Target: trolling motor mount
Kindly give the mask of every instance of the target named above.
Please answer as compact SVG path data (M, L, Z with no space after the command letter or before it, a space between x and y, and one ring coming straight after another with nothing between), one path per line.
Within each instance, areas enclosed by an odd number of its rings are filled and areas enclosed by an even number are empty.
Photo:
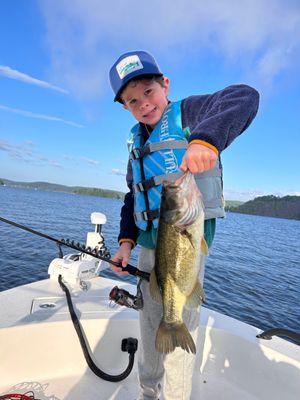
M77 284L81 285L82 281L91 279L99 275L100 265L103 270L103 261L98 259L91 255L81 252L81 250L88 250L93 254L100 254L109 260L110 255L105 244L104 238L102 234L102 227L107 221L106 217L103 213L96 212L91 213L91 221L95 226L95 231L87 233L86 245L77 244L68 240L60 240L67 244L71 244L73 248L77 248L79 252L63 256L60 245L59 246L59 257L54 259L50 264L48 269L48 273L53 280L57 280L58 276L61 274L65 281L73 284Z

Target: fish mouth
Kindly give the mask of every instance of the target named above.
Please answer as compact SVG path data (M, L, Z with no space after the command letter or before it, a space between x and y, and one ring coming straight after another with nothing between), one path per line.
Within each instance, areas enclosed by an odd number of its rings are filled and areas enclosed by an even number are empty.
M162 194L166 197L173 197L175 198L176 196L181 198L188 197L189 187L190 187L191 179L191 178L193 178L192 172L188 171L186 172L182 172L182 175L174 181L171 180L163 182L163 187Z
M164 182L162 193L162 210L161 214L163 219L168 223L176 226L180 228L186 227L194 223L196 219L200 216L203 211L203 206L201 198L201 195L195 182L193 175L189 170L175 181Z
M163 182L163 186L168 190L169 189L175 189L182 186L187 186L190 184L192 177L193 179L193 175L188 169L186 172L180 171L179 172L176 176L181 175L175 181L170 180L166 181Z

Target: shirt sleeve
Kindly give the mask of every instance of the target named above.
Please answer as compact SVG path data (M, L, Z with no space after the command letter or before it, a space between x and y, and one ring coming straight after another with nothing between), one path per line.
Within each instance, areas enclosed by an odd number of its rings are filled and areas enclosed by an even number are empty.
M135 245L138 235L138 229L135 223L134 216L134 197L132 185L133 185L132 169L130 161L128 162L126 178L128 189L129 187L129 192L125 195L124 199L124 203L121 210L120 231L118 238L119 245L120 244L125 241L128 241Z
M182 103L182 119L183 127L189 127L191 134L189 141L198 140L205 142L217 149L220 154L233 140L248 128L257 113L259 102L259 95L257 91L248 85L233 85L226 88L213 94L193 96L186 98Z

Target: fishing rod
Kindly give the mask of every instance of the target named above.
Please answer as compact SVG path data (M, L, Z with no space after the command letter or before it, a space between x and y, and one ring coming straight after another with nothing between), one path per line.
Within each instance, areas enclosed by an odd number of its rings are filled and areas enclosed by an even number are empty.
M85 359L90 369L99 377L104 380L112 382L119 382L123 380L131 373L134 363L134 359L138 346L138 339L130 337L122 339L121 350L129 354L128 364L125 370L121 373L117 375L112 375L105 372L97 366L92 357L83 330L72 303L71 294L67 286L65 285L61 273L58 277L58 282L61 288L66 294L67 303L73 325L77 334ZM149 274L139 270L135 267L131 265L124 267L121 264L110 259L110 254L104 243L104 241L101 249L88 247L67 239L57 239L28 227L6 219L0 216L0 221L57 243L59 250L59 257L63 257L62 251L60 246L66 246L106 262L121 268L123 271L127 271L132 275L140 277L149 280ZM136 301L135 296L130 295L124 297L123 290L116 287L111 291L116 295L109 297L119 304L133 308L139 304L134 302L131 297ZM8 398L5 394L4 399ZM0 395L0 400L3 398Z
M60 246L65 246L81 252L96 258L100 260L105 261L115 266L120 268L124 271L128 272L129 274L149 281L150 275L149 273L140 270L128 263L126 267L123 267L121 263L114 261L110 259L110 255L106 248L98 250L97 248L92 249L91 247L87 247L83 244L77 243L68 239L57 239L28 227L9 220L0 216L0 221L31 233L52 241L56 243L59 246L60 256L62 258L62 254Z

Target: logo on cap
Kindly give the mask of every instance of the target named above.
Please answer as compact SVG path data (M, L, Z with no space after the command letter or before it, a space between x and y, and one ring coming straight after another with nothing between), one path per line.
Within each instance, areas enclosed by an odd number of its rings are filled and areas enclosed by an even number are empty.
M140 60L140 59L137 55L133 55L125 58L116 65L116 68L119 76L121 80L129 74L137 70L143 69L143 65Z

